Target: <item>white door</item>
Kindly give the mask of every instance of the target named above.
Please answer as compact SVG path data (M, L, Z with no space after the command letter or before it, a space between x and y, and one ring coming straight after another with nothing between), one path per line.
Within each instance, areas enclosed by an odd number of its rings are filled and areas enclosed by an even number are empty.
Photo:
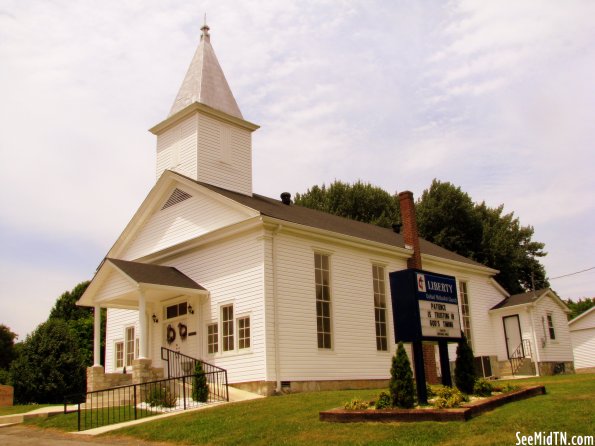
M521 342L522 340L520 326L519 316L518 315L508 316L503 318L504 327L508 357L511 358L516 349L521 345L521 356L524 356L524 352L522 350Z

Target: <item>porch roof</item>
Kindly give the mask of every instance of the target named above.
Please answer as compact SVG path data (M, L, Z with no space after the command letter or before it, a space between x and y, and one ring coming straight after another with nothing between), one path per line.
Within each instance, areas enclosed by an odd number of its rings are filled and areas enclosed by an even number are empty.
M112 263L133 280L140 284L147 284L169 286L206 291L206 289L175 268L171 267L128 261L117 259L108 258L105 260Z
M77 303L82 306L93 306L98 305L106 307L137 309L139 304L139 298L141 294L149 302L161 301L181 295L208 296L208 291L203 287L174 267L142 263L110 258L106 258L98 270L91 283Z

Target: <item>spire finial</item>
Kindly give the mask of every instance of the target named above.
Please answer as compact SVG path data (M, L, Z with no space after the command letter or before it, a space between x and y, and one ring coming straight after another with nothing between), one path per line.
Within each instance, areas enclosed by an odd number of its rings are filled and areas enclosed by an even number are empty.
M207 24L206 17L206 11L204 15L204 20L203 25L201 28L202 33L201 38L201 40L205 39L208 43L210 41L210 37L209 32L210 28L209 27Z

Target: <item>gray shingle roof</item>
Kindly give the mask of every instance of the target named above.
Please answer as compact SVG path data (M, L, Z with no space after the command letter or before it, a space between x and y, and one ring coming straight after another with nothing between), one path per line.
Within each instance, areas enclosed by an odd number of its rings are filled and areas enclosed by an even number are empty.
M542 289L513 295L512 295L491 308L492 310L502 308L515 306L520 305L528 304L533 302L540 298L545 292L549 291L549 288Z
M206 183L199 182L176 172L171 172L176 174L257 211L266 216L314 228L325 230L401 248L405 247L403 236L389 229L316 210L296 205L286 205L278 200L256 194L249 196L217 187ZM453 261L460 262L465 264L488 268L484 265L420 238L420 248L422 253Z
M201 290L205 290L205 288L198 284L175 268L166 266L155 265L109 258L105 259L113 264L136 282L141 283L170 286L182 288Z
M206 25L202 28L203 33L199 44L169 114L171 116L195 102L201 103L240 119L244 119L233 95L210 42L209 29Z

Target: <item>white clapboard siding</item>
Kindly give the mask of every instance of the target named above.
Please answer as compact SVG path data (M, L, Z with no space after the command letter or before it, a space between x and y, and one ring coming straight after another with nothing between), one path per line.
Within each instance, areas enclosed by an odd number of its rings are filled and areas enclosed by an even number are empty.
M228 370L228 378L231 383L238 382L261 381L266 379L266 360L264 326L265 322L264 307L264 243L259 231L255 231L205 248L201 248L189 254L167 262L167 266L174 266L208 290L209 298L203 298L199 311L200 317L196 350L189 354ZM235 352L221 352L221 305L234 304L234 318L250 315L251 333L251 349L237 350L237 323L235 329ZM207 355L206 325L212 322L219 322L219 354Z
M120 257L127 260L133 260L146 255L180 243L243 220L247 216L232 208L205 194L194 191L188 191L192 197L164 209L155 211L144 225L138 230L137 234L131 243Z
M573 349L575 365L575 369L586 368L590 368L595 367L595 325L594 327L575 330L574 329L570 332ZM592 313L594 317L595 313Z
M280 380L290 380L381 379L389 376L391 356L395 349L389 289L387 281L387 317L390 348L388 352L376 351L372 267L373 263L386 264L386 272L405 268L405 262L350 248L316 242L290 235L281 234L276 236L277 252L277 267L279 331L277 335L280 351ZM315 251L330 252L333 349L329 350L318 349L317 340L316 308L314 274L314 255Z
M157 136L157 152L156 175L158 179L166 169L175 171L194 179L197 179L197 150L198 116L194 114L187 117Z
M252 195L252 157L251 134L248 130L228 124L203 114L198 114L198 142L197 180L248 195Z
M107 311L106 334L105 357L105 369L106 373L111 373L115 372L115 351L114 344L117 342L125 342L125 331L126 327L133 326L135 327L135 336L139 337L138 315L138 311L108 308Z
M539 358L541 362L554 362L573 361L572 346L566 313L562 309L551 297L545 296L539 300L533 311L533 319L538 339L545 337L546 341L543 347L539 341ZM552 313L555 333L555 340L550 339L546 314Z

